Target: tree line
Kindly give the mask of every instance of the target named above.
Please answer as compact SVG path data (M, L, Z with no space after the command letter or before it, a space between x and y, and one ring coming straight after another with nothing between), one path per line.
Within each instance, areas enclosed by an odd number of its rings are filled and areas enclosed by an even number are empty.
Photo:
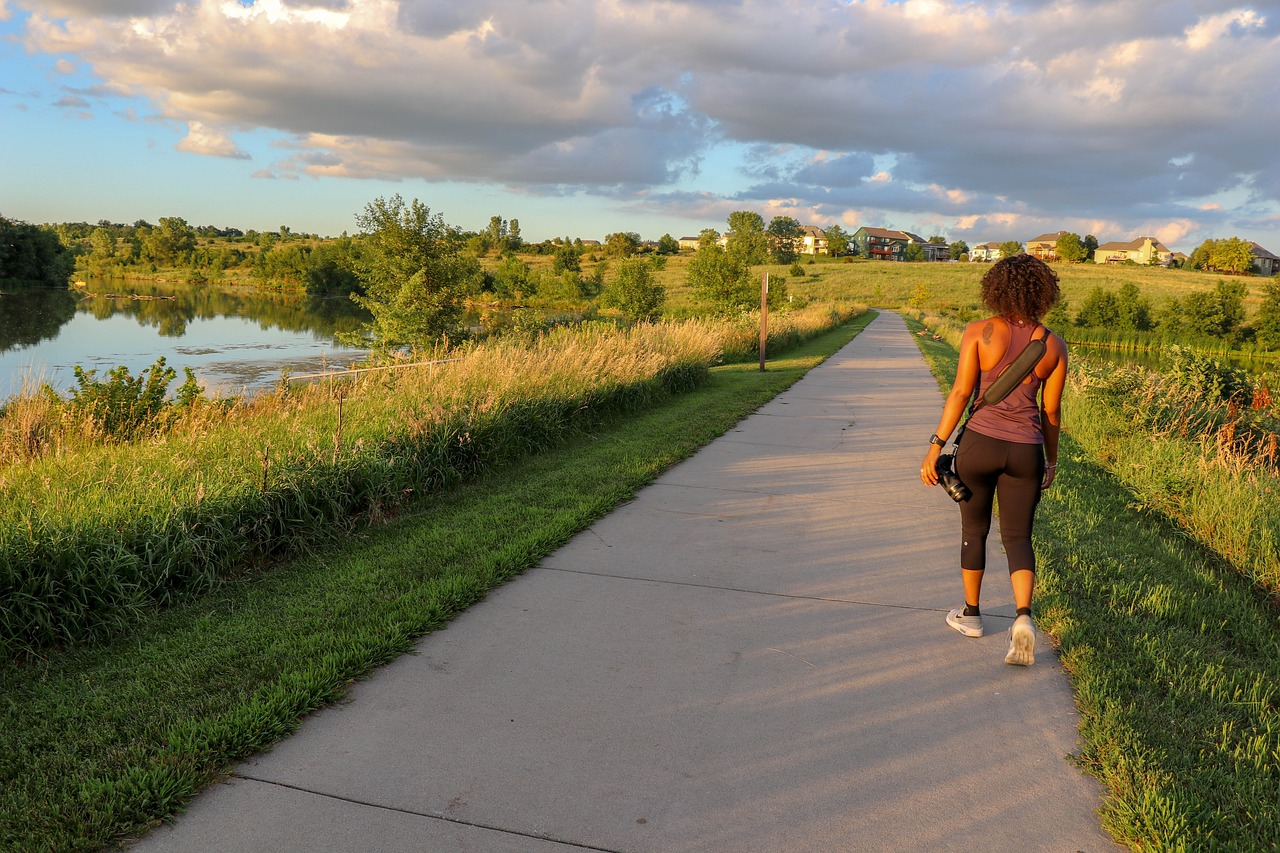
M74 268L74 255L53 231L43 227L0 216L0 279L18 283L65 286Z
M1060 329L1070 327L1127 332L1154 332L1166 338L1187 340L1212 339L1220 341L1230 347L1253 344L1267 351L1280 350L1280 279L1273 277L1262 286L1262 300L1256 315L1250 320L1244 303L1249 290L1244 280L1219 280L1211 291L1193 291L1181 298L1169 297L1156 308L1134 283L1128 282L1113 290L1099 286L1090 291L1073 317L1066 300L1061 300L1046 319L1046 324Z

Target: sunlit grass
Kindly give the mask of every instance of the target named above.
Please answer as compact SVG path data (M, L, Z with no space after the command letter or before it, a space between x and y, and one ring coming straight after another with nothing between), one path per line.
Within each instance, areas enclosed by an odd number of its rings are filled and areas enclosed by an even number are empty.
M7 851L91 851L150 826L179 807L236 761L261 750L293 731L305 714L342 696L352 680L409 649L416 637L440 627L492 588L528 568L672 465L720 435L851 339L874 315L868 314L770 361L766 373L749 363L713 367L696 390L660 398L643 410L612 414L540 453L511 459L476 478L403 505L399 517L380 527L360 530L330 547L150 614L113 640L0 663L0 849Z
M11 401L0 417L0 576L0 648L5 654L108 637L153 607L208 591L217 583L388 519L416 496L455 484L510 459L544 450L617 413L634 412L702 383L716 362L750 357L758 348L758 320L747 322L689 320L627 327L592 323L417 354L414 364L342 375L241 400L201 401L168 410L154 432L126 441L104 433L103 423L78 406L44 393ZM854 316L862 309L849 305L779 315L771 323L770 346L781 351Z

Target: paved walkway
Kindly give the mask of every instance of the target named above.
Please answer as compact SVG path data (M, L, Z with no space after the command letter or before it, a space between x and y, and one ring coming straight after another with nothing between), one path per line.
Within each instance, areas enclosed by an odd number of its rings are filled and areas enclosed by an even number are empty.
M941 396L900 317L883 313L856 339L804 379L544 561L353 690L350 701L309 718L299 733L199 797L188 812L140 842L135 851L469 851L539 853L570 851L1089 851L1113 849L1095 817L1101 788L1066 759L1076 748L1077 716L1065 675L1043 637L1034 668L1004 666L1005 637L1014 612L1002 555L994 554L983 603L989 635L965 640L943 623L946 610L960 602L958 511L942 491L921 485L917 469L940 410Z

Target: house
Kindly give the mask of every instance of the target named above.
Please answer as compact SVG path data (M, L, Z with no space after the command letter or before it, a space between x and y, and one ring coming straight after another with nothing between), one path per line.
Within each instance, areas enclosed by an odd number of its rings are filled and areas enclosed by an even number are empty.
M931 243L926 241L921 244L924 254L924 260L928 262L947 262L951 261L951 256L950 245L943 243Z
M930 243L914 233L889 229L860 227L851 237L851 243L858 247L858 254L871 259L905 261L907 248L912 245L918 245L921 249L925 261L950 261L950 249L948 245Z
M1251 242L1250 246L1253 257L1253 271L1259 275L1272 276L1280 272L1280 258L1256 243Z
M696 251L699 247L700 238L696 236L686 236L681 238L677 241L680 250Z
M911 238L904 232L886 229L861 227L852 235L851 242L857 245L859 254L870 259L902 261L905 257L905 252Z
M1067 231L1057 231L1059 232L1042 234L1027 241L1025 245L1025 253L1046 262L1054 262L1058 261L1057 250L1057 242L1060 237L1068 233Z
M810 255L829 255L829 242L826 234L820 227L810 225L802 227L802 238L796 249L799 253Z
M1001 259L1000 243L996 242L988 242L976 246L970 247L969 254L969 258L971 262L991 262Z
M1110 242L1096 247L1094 261L1099 264L1132 262L1142 265L1152 265L1154 255L1154 264L1168 266L1174 254L1154 237L1141 237L1128 242Z

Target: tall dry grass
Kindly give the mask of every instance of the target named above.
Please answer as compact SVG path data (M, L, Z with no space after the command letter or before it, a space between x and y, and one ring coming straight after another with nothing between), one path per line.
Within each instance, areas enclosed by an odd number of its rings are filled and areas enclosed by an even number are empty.
M621 327L601 321L418 353L411 361L289 384L250 399L194 400L169 408L127 440L113 435L95 411L45 393L22 396L0 410L0 561L0 654L108 637L146 610L208 589L225 578L260 568L394 515L414 495L450 486L503 461L546 448L606 418L624 415L703 382L711 364L757 351L758 321L750 335L744 322L692 320ZM858 306L840 305L776 315L771 321L770 352L817 334L862 313Z
M1162 372L1076 357L1069 379L1065 423L1072 436L1138 496L1140 503L1177 521L1188 533L1223 556L1280 601L1280 469L1277 449L1280 414L1265 383L1255 380L1242 387L1242 373L1232 368L1223 381L1205 384L1201 373ZM1200 362L1211 378L1215 370Z
M623 329L601 324L552 331L530 343L498 340L457 351L419 354L429 364L340 376L239 401L200 401L184 408L165 428L131 441L112 440L91 417L46 394L12 401L0 418L0 572L0 648L9 651L85 641L111 633L146 608L206 589L221 579L293 554L395 513L413 494L447 486L507 458L538 450L605 417L626 413L700 382L723 348L717 327L696 323L662 323Z

